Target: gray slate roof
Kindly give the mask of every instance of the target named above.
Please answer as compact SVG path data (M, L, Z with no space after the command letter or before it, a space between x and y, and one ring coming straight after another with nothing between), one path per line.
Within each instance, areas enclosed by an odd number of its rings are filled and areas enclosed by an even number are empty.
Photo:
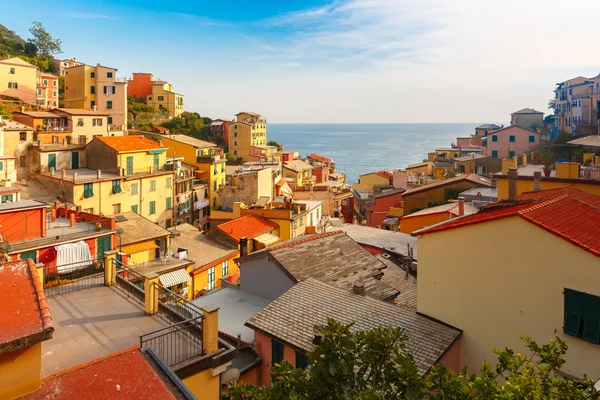
M307 352L312 350L315 326L324 325L328 316L344 323L355 322L352 331L365 331L381 326L397 328L403 328L408 336L407 346L417 364L421 374L425 374L437 361L461 334L460 330L433 321L412 311L378 300L355 294L314 279L309 279L295 285L265 308L247 321L246 325L251 328L277 339L293 348Z
M121 236L121 245L126 245L140 242L163 237L169 236L170 232L149 220L132 211L129 211L118 214L126 218L126 220L116 223L117 228L123 229L123 233Z

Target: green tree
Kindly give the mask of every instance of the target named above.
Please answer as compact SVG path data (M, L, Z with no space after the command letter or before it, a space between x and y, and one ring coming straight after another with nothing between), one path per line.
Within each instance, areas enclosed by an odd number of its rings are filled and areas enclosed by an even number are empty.
M54 39L46 30L40 22L33 22L31 27L29 31L33 37L27 41L32 44L38 49L39 54L48 57L58 54L62 53L62 49L61 47L62 41L59 39Z
M279 149L283 148L281 147L283 146L278 143L278 142L271 140L272 141L268 141L267 144L269 146L275 146Z
M484 399L515 400L520 399L579 400L598 399L598 394L590 380L579 382L561 377L560 371L565 362L567 344L559 338L555 338L548 344L540 346L532 338L521 336L527 350L527 354L518 353L508 348L494 351L498 358L496 365L484 363L477 375L468 373L466 367L457 375L441 364L434 366L429 373L423 376L419 374L417 366L406 347L406 335L402 330L381 327L365 332L352 332L353 323L347 325L328 319L327 324L317 329L316 335L318 343L309 354L309 365L306 370L296 369L286 362L271 367L272 386L260 388L245 384L233 385L222 395L221 400L330 399L363 399L455 400Z
M555 99L553 98L548 101L548 109L554 109L555 107Z

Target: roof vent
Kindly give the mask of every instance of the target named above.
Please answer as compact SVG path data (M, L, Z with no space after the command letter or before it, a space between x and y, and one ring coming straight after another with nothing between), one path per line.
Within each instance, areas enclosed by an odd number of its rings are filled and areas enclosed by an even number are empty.
M391 256L387 253L382 253L381 255L383 258L390 259Z
M123 222L129 220L123 215L116 215L115 220L116 218L116 222Z

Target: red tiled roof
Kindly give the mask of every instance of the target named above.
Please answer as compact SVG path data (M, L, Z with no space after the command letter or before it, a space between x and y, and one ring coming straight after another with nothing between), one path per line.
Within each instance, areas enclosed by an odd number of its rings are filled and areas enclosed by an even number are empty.
M0 354L18 349L50 338L54 330L42 284L37 273L35 265L31 259L27 259L7 263L0 265L0 324Z
M163 146L156 142L150 139L140 136L134 135L136 136L108 137L104 136L96 138L113 149L119 152L132 151L140 151L165 148Z
M314 153L312 153L308 155L308 159L309 158L325 163L329 163L333 161L329 158L318 155Z
M275 223L262 217L253 215L247 215L221 224L216 227L237 241L244 237L249 238L247 239L253 238L261 234L270 232L279 226Z
M425 185L412 188L409 189L403 193L403 196L410 195L415 193L424 191L436 188L445 186L454 183L465 180L481 186L491 187L491 181L484 178L474 173L470 173L465 175L460 175L455 177Z
M168 128L160 126L156 126L155 128L154 126L154 129L161 132L165 132L169 130Z
M597 256L600 256L600 197L592 194L569 187L563 189L526 193L519 196L517 203L497 203L489 207L484 208L478 213L466 217L454 219L446 223L436 225L417 232L420 235L447 230L513 216L517 216L586 250Z
M383 177L388 179L391 180L393 179L393 174L387 171L382 171L384 170L375 172L375 174L376 174Z
M134 347L75 367L44 378L40 390L22 398L25 399L44 399L57 398L87 400L112 398L117 399L177 399L160 376L140 352L138 348Z

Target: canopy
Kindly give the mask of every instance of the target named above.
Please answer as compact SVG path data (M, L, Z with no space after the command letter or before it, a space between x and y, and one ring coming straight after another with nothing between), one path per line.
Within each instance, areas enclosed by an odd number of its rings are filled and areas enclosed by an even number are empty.
M266 246L276 243L281 240L280 239L280 238L274 235L268 233L264 233L254 238L254 240Z
M153 242L147 241L146 242L136 243L123 246L122 247L121 251L128 254L134 254L155 249L160 247Z
M191 278L187 272L185 268L184 268L163 274L159 276L159 280L162 286L166 287L170 287L175 286L181 283L188 282Z

